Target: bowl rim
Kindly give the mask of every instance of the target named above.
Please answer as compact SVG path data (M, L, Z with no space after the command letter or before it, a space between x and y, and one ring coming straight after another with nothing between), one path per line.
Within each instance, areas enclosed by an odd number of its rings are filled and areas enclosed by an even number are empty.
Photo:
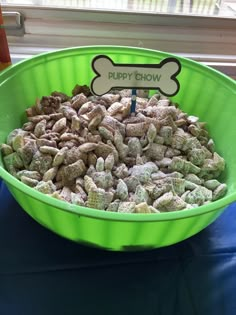
M88 50L98 50L109 49L115 53L118 50L123 50L121 51L127 50L127 54L129 51L134 52L138 52L142 53L145 52L148 54L153 54L153 58L157 53L165 57L171 57L176 58L194 66L200 69L207 68L213 75L218 77L223 78L227 81L227 85L232 85L232 92L236 95L235 85L236 87L236 81L218 70L217 70L197 61L187 58L178 54L173 53L165 51L151 49L147 48L127 46L117 45L88 45L84 46L78 46L56 49L51 51L40 53L31 57L18 62L1 71L0 76L0 85L4 82L3 80L7 79L11 75L17 75L15 69L19 68L23 65L31 63L41 59L41 63L45 61L42 57L49 57L53 56L53 59L60 57L59 55L65 52L71 52L81 51L88 52ZM101 53L104 55L104 52Z
M11 186L32 198L45 204L66 212L75 214L79 216L84 216L98 219L115 221L130 222L146 222L169 221L189 218L225 208L230 204L236 200L236 191L227 195L219 200L195 208L161 213L142 214L132 213L120 213L101 210L75 205L64 201L58 200L48 195L46 195L26 185L9 173L0 165L0 180L3 179L11 190ZM179 59L200 68L207 68L211 73L227 80L227 84L232 84L232 92L236 94L236 81L235 81L219 71L193 60L170 53L162 51L144 48L136 47L108 45L94 45L90 46L73 47L58 49L53 51L42 53L25 60L19 62L2 71L0 75L0 85L11 76L16 75L18 71L14 70L20 69L22 65L26 65L37 60L44 62L43 57L56 57L62 53L69 51L73 52L78 50L83 51L106 48L112 50L124 50L136 52L158 53L165 57L171 56Z

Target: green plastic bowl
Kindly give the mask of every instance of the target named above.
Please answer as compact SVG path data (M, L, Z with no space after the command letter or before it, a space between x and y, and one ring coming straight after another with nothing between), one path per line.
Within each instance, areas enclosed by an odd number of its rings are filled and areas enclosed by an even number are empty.
M221 179L228 184L228 191L226 196L219 200L203 206L189 210L157 214L127 214L108 212L72 205L49 197L25 185L12 176L4 169L2 160L0 160L0 175L17 201L28 214L45 227L64 237L77 242L111 250L142 250L166 246L179 242L197 233L216 219L228 205L236 200L236 85L235 81L212 69L184 58L177 57L182 65L182 70L178 77L180 84L180 90L173 100L179 103L182 110L200 117L201 121L206 121L211 135L215 141L217 152L223 156L226 161L226 170ZM173 55L157 51L137 48L108 46L90 46L92 47L71 48L39 55L12 66L0 74L0 143L5 142L7 136L10 131L22 125L25 120L24 110L35 102L35 98L47 95L56 90L70 94L76 83L89 85L94 75L91 67L91 61L96 55L104 54L112 58L115 63L137 63L146 64L158 63L165 58Z

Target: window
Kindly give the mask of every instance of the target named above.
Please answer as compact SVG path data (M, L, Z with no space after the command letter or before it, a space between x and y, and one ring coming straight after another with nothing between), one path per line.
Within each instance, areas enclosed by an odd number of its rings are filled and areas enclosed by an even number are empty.
M236 13L235 0L223 1L225 0L145 0L119 0L115 1L107 0L2 0L2 4L20 5L45 6L52 7L89 9L112 10L134 12L146 12L167 13L171 14L175 13L182 14L212 15L227 16L234 16Z
M8 38L11 52L13 57L26 57L38 53L54 49L75 46L107 44L141 47L166 51L189 57L216 67L230 75L235 72L236 64L236 0L113 0L2 0L2 5L6 21L10 19L6 14L20 14L20 20L22 25L20 33L19 28L6 23Z

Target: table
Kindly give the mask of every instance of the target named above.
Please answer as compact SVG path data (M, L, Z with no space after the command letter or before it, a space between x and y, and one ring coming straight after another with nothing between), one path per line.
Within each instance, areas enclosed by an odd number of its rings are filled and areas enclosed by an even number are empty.
M101 314L106 315L173 315L236 315L236 301L235 297L236 279L236 204L232 204L214 223L198 234L176 245L149 251L131 253L125 252L111 252L82 246L60 237L41 226L23 211L13 198L3 182L0 182L0 315L70 315L74 314L87 315Z

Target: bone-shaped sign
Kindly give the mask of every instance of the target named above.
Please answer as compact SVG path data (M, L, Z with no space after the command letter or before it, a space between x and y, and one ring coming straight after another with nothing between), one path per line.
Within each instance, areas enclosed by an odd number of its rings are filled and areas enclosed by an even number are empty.
M91 90L93 94L100 96L108 92L113 88L145 89L158 90L163 94L167 96L172 96L178 93L180 85L176 77L181 72L181 65L178 59L170 57L163 60L158 64L119 64L115 63L108 57L104 55L97 55L92 62L92 67L97 76L91 81Z

